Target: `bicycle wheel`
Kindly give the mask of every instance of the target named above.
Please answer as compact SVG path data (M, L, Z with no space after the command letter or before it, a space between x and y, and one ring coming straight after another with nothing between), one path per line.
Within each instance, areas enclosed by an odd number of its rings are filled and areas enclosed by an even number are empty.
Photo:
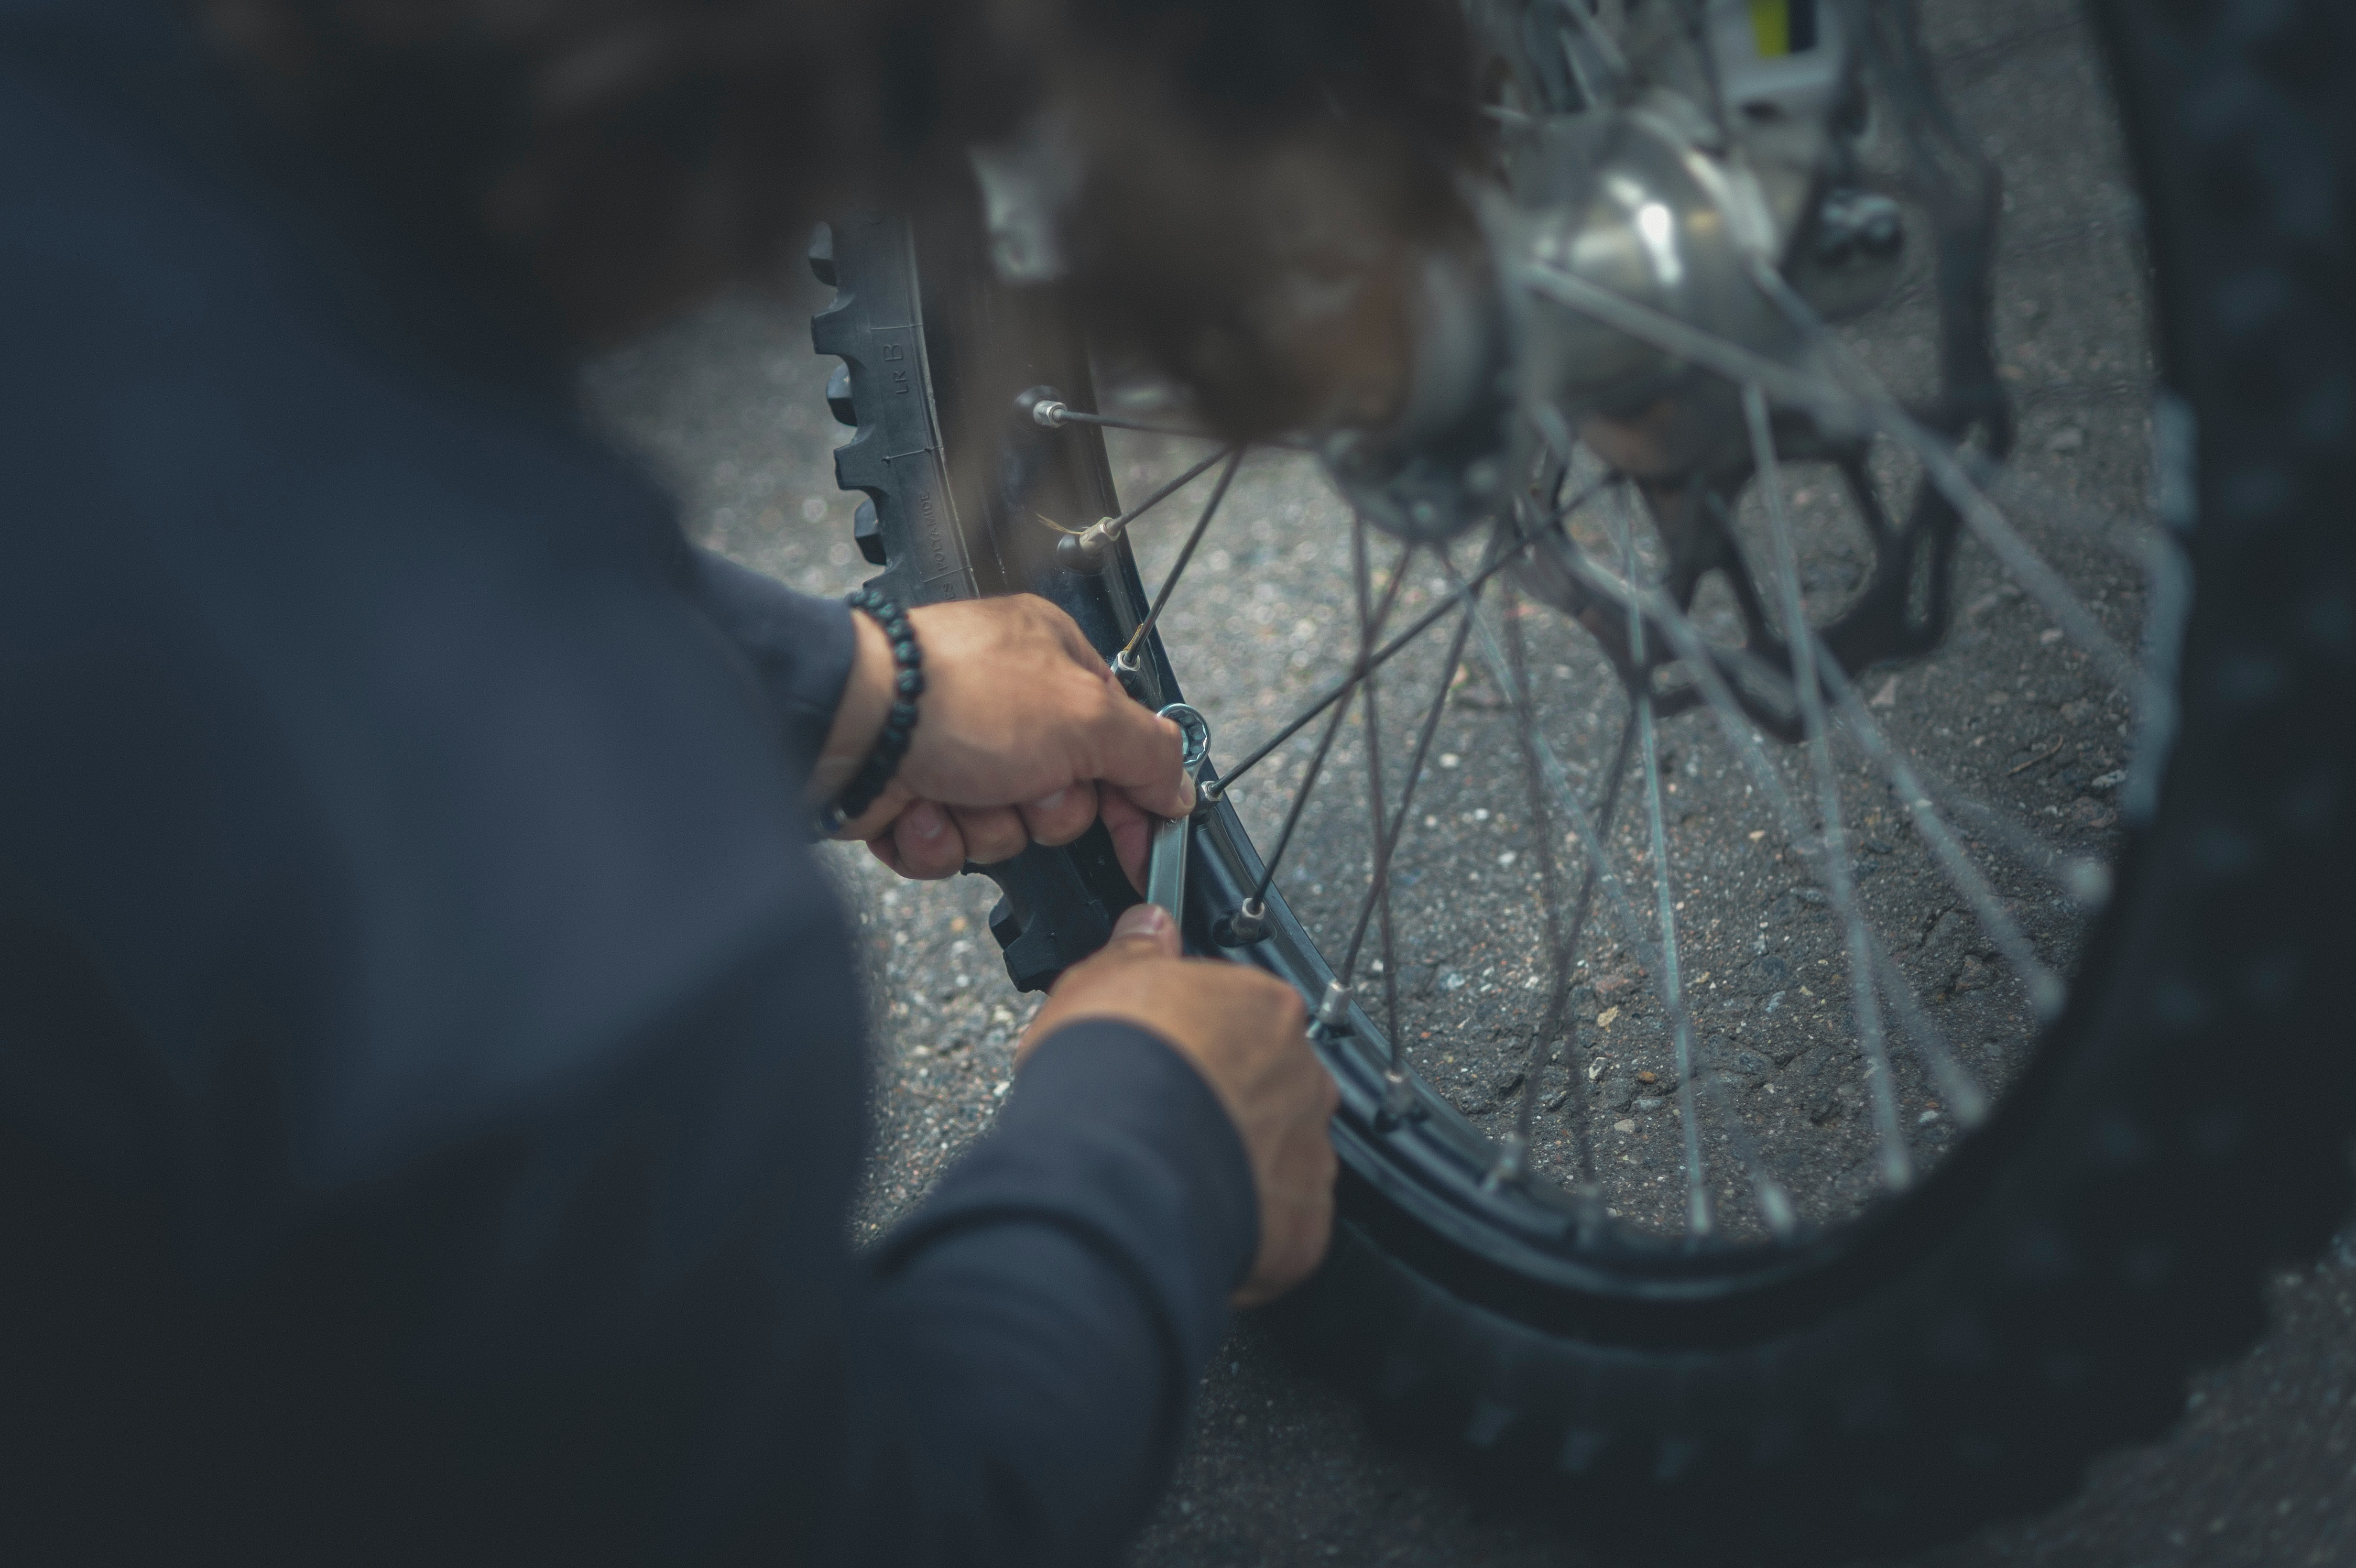
M1875 303L1803 356L1762 356L1719 320L1627 311L1568 284L1559 304L1663 359L1642 403L1596 404L1579 447L1538 451L1505 520L1440 540L1344 470L1342 493L1311 487L1297 454L1244 455L1154 432L1180 416L1105 412L1057 288L1001 283L984 255L985 222L839 224L815 258L840 293L814 338L847 363L841 482L869 493L861 542L907 601L1028 588L1062 603L1156 706L1191 690L1231 756L1196 827L1188 945L1269 966L1312 999L1320 1047L1342 1084L1343 1217L1329 1265L1279 1312L1309 1353L1404 1434L1459 1452L1470 1476L1655 1549L1847 1552L1916 1541L2066 1492L2089 1455L2169 1421L2189 1365L2250 1337L2267 1263L2320 1243L2347 1203L2351 1060L2326 996L2346 853L2342 741L2356 643L2356 576L2335 505L2351 412L2346 197L2329 94L2356 57L2336 10L2103 6L2078 21L1830 6L1714 7L1795 58L1843 25L1874 68L1845 184L1815 187L1809 252L1784 255L1785 281L1856 263ZM1132 891L1100 838L995 868L1010 975L1029 989L1096 946ZM1607 100L1614 39L1537 5L1498 7L1489 96L1507 129ZM1998 156L2031 173L2009 201L1948 100L1989 100L2009 70L2047 74ZM1679 449L1680 426L1635 417L1662 402L1705 410L1739 444ZM1153 508L1200 494L1194 524L1146 538ZM1119 508L1105 432L1151 495ZM2104 107L2097 44L2126 130Z

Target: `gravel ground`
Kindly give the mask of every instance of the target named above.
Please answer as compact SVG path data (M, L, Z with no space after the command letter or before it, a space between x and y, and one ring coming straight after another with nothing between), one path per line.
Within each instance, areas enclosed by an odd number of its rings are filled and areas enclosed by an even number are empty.
M1880 1115L1895 1119L1918 1166L1946 1147L1957 1109L1915 1051L1893 1056L1887 1103L1850 1027L1840 936L1824 898L1704 715L1662 724L1662 820L1698 1045L1803 1213L1834 1220L1878 1190ZM1951 7L1935 37L1952 89L2008 177L1997 323L1999 357L2022 413L2018 466L2046 491L2139 514L2148 475L2147 373L2133 211L2084 41L2051 5ZM1920 1559L1925 1564L2342 1563L2356 1559L2356 1244L2276 1285L2275 1332L2252 1358L2203 1377L2181 1428L2165 1445L2105 1460L2072 1506ZM1517 1108L1528 1028L1543 1000L1537 833L1495 680L1430 645L1386 670L1380 734L1394 791L1425 704L1444 681L1451 691L1402 850L1390 970L1361 973L1398 984L1398 1023L1418 1068L1474 1126L1501 1131ZM1213 1362L1194 1442L1135 1556L1139 1563L1588 1562L1572 1536L1477 1506L1440 1467L1376 1440L1353 1406L1296 1374L1248 1321ZM798 297L734 296L603 361L590 376L593 400L675 480L697 536L809 592L838 592L864 579L826 453L841 437L819 396L828 367L807 349L817 290ZM1865 682L1892 741L2073 855L2106 848L2132 731L2130 709L1975 546L1959 557L1958 626L1935 661ZM874 1017L876 1137L853 1238L886 1228L991 1119L1033 999L1012 993L985 921L996 891L980 879L905 885L851 848L827 850L863 931ZM1164 630L1179 672L1233 758L1346 661L1355 633L1346 515L1301 459L1266 453L1248 461ZM1578 1060L1539 1080L1538 1168L1571 1177L1585 1144L1614 1211L1633 1226L1675 1231L1686 1215L1678 1065L1655 989L1599 911L1577 979ZM1991 1091L2019 1069L2032 1037L2027 998L1881 786L1854 756L1839 771L1860 900L1958 1059ZM1364 720L1344 729L1279 886L1332 953L1345 944L1366 870ZM1520 622L1548 730L1573 776L1600 795L1625 704L1592 648L1542 609ZM1812 617L1831 613L1862 585L1871 551L1826 475L1795 468L1786 477ZM2138 574L2079 533L2031 525L2030 535L2116 638L2132 646L2142 613ZM1890 302L1849 334L1867 360L1901 388L1924 372L1931 320L1920 248ZM1975 843L1975 858L2040 950L2066 969L2085 916L2047 883ZM1264 848L1312 752L1314 729L1278 753L1234 797ZM1648 917L1653 890L1641 776L1633 781L1610 847ZM1708 1190L1731 1232L1754 1227L1745 1170L1722 1145L1708 1146ZM1120 436L1112 453L1130 495L1186 460L1177 443ZM1137 530L1145 580L1157 582L1183 525L1173 520ZM1408 567L1400 616L1446 588L1429 557ZM1731 603L1706 592L1696 618L1713 635L1733 627ZM1581 850L1551 816L1543 827L1560 874ZM1591 547L1613 549L1614 516L1601 508L1580 523ZM1780 751L1775 763L1804 799L1801 758ZM1396 561L1378 546L1370 587L1380 595ZM1912 477L1896 464L1876 476L1901 496ZM1745 515L1746 538L1764 560L1760 519Z

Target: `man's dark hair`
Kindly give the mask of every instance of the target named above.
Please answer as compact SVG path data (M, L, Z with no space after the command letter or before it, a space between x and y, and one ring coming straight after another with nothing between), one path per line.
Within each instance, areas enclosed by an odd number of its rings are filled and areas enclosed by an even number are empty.
M973 6L939 0L190 0L203 30L267 103L367 181L406 223L447 236L470 235L536 283L577 330L602 336L732 274L766 265L830 194L926 147L951 115L987 133L993 99L1012 109L1025 91L976 59ZM974 97L954 104L944 94L962 86ZM963 63L953 72L939 62L953 48Z
M379 189L412 225L476 238L547 295L577 334L608 336L730 276L773 266L787 241L851 192L913 201L964 177L963 147L1007 133L1049 99L1069 107L1102 189L1082 202L1089 296L1101 321L1140 323L1148 351L1199 384L1226 380L1246 423L1282 422L1315 402L1292 353L1254 352L1254 294L1282 292L1287 268L1323 273L1358 264L1367 248L1450 222L1452 176L1474 136L1457 0L190 0L208 33L270 101Z

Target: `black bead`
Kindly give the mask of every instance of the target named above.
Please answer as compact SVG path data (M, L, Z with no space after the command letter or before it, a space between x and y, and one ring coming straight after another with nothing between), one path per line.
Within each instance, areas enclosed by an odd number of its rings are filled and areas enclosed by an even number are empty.
M895 699L875 746L850 786L839 796L836 808L846 820L863 813L879 797L906 752L918 714L913 699L926 688L921 674L922 654L905 611L886 595L863 588L845 593L844 603L871 616L885 634L899 672L894 680Z

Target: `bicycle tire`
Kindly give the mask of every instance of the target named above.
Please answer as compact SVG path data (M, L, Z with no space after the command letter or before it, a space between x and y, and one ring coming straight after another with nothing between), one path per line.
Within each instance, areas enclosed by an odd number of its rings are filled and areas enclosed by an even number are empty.
M1472 1214L1420 1199L1371 1126L1381 1091L1359 1062L1334 1059L1343 1084L1341 1218L1328 1264L1274 1315L1304 1356L1364 1398L1389 1428L1471 1459L1465 1472L1645 1550L1765 1559L1901 1549L2065 1497L2095 1453L2158 1434L2180 1411L2187 1371L2254 1338L2266 1271L2320 1248L2348 1208L2356 1061L2329 980L2352 925L2332 897L2349 871L2345 740L2318 716L2356 711L2356 558L2344 520L2356 322L2349 295L2349 111L2331 92L2356 70L2350 21L2322 0L2251 7L2093 5L2130 138L2155 264L2163 380L2197 421L2195 601L2181 640L2179 731L2155 817L2136 832L2065 1015L1997 1115L1913 1193L1766 1270L1688 1289L1655 1258L1613 1281L1542 1275ZM1101 575L1065 571L1021 510L1048 495L1073 517L1116 511L1102 438L1084 428L1043 443L1007 414L1023 387L1050 384L1083 406L1087 361L1053 288L1000 286L961 224L924 235L873 214L837 228L819 275L841 290L813 340L847 362L860 433L838 458L841 483L871 496L887 589L909 602L1027 589L1060 603L1108 653L1142 614L1144 594L1124 541ZM1099 836L987 869L1007 893L992 921L1018 987L1037 988L1098 944L1132 892ZM1258 859L1231 806L1208 814L1183 926L1190 950L1215 953L1209 924L1248 891ZM1316 997L1329 975L1307 935L1273 898L1274 935L1252 955ZM2211 1064L2256 1048L2303 1092L2287 1099ZM1156 636L1139 694L1158 706L1181 693Z

